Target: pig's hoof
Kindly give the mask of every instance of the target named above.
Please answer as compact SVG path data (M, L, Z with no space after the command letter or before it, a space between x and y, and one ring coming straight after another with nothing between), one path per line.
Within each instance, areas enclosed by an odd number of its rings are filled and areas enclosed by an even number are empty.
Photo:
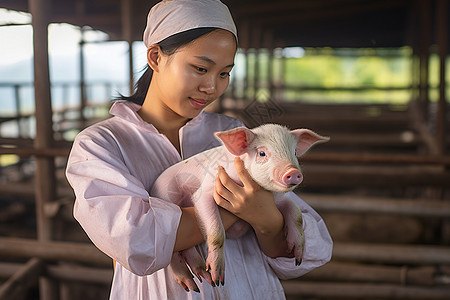
M193 270L193 271L195 275L202 284L202 278L204 278L209 284L213 285L213 281L210 273L204 268L203 269L195 270Z
M211 254L210 254L207 259L207 270L209 270L211 275L212 281L212 286L220 286L220 284L224 285L224 268L225 270L223 254L221 259L211 259L212 260L214 260L214 263L210 262L210 260Z
M174 272L174 275L175 279L180 286L188 292L191 290L196 292L200 293L200 291L198 287L194 281L193 278L189 278L184 276L180 276L180 274L175 274Z
M293 253L295 258L295 265L298 266L302 263L303 254L304 250L304 244L302 243L298 243L300 244L295 245L293 249Z
M295 258L295 265L298 266L302 263L303 254L304 250L304 243L300 242L301 243L295 242L291 242L287 241L288 247L288 248L287 252L293 254Z
M286 234L287 247L287 252L294 255L295 259L295 263L297 267L301 264L304 250L304 237L303 228L301 227L292 226L290 227L286 226L285 230Z
M178 284L184 289L188 292L191 290L198 292L200 292L198 287L194 281L193 276L186 264L180 253L177 252L173 254L172 259L170 266L173 275Z

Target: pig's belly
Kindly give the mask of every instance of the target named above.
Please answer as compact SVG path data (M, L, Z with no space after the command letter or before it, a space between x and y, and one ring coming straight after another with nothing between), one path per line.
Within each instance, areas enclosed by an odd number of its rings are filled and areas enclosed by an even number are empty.
M193 195L199 190L201 186L201 182L199 178L195 174L189 173L186 173L177 175L176 186L173 187L177 189L180 201L178 205L182 207L187 207L194 206L192 199Z

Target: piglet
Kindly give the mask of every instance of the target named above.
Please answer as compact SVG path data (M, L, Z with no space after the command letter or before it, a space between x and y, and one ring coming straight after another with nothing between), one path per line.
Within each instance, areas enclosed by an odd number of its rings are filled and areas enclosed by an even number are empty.
M298 159L313 145L320 142L328 141L329 138L321 136L308 129L298 129L290 131L286 127L275 124L265 124L251 130L244 127L239 127L226 131L214 133L223 145L200 153L190 158L173 165L161 174L155 182L150 193L153 196L173 202L182 207L194 206L199 224L203 232L208 248L207 263L194 247L180 252L174 253L170 266L177 281L186 291L193 290L198 292L198 287L194 281L191 270L202 283L202 277L212 285L224 284L224 274L225 268L224 253L225 233L218 209L212 196L217 169L220 164L233 180L241 184L240 180L234 167L234 159L237 155L243 160L245 167L255 182L265 189L273 192L276 205L283 215L285 222L285 232L290 252L295 256L297 266L301 263L304 244L302 213L298 206L284 194L293 190L303 181L303 176L300 171ZM249 227L244 221L240 220L227 230L227 237L236 238L244 234ZM191 271L187 268L186 264L190 267Z

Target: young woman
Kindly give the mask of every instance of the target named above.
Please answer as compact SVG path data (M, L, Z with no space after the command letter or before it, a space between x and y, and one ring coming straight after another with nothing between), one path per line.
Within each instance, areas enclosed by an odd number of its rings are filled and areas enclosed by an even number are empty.
M213 287L204 281L198 284L200 293L186 292L174 279L168 266L173 253L199 244L206 251L203 236L198 226L193 208L181 208L167 201L153 197L148 193L159 174L173 164L199 152L220 145L212 133L243 125L240 121L219 114L207 113L203 109L227 89L237 47L236 29L227 7L217 0L164 0L150 10L143 41L147 47L148 68L138 83L136 93L117 102L111 108L112 117L86 129L77 136L69 158L66 175L76 194L74 215L95 245L117 262L115 269L110 299L285 299L284 293L279 280L297 277L330 260L332 243L325 225L319 215L293 193L291 195L302 209L306 242L302 265L297 266L291 254L287 252L283 229L283 217L275 205L272 194L254 183L239 160L234 164L245 186L236 185L222 169L218 170L214 195L217 204L224 207L219 209L226 230L240 217L254 228L239 239L227 239L225 246L225 285Z

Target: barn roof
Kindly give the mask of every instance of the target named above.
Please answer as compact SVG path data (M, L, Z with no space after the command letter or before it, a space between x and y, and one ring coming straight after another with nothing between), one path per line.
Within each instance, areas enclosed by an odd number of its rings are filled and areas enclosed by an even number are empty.
M428 36L431 43L434 43L435 21L435 1L419 0L309 0L284 1L262 0L222 0L229 6L238 27L242 48L299 46L308 47L349 47L353 48L370 47L397 47L418 45L421 31L425 31L422 36ZM141 40L149 7L159 1L149 0L53 0L49 13L51 22L65 22L79 26L85 25L104 31L110 35L111 40L131 40ZM28 11L28 0L0 0L0 7L22 11Z

